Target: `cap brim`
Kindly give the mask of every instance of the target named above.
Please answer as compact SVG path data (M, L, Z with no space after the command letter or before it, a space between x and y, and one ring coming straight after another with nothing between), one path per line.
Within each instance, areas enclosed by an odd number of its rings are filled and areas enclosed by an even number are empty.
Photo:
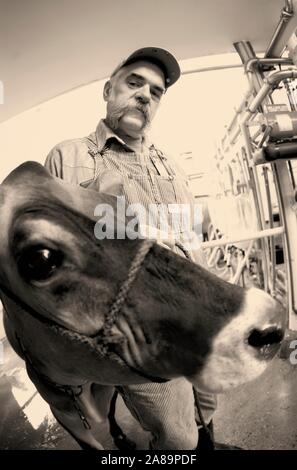
M125 66L141 60L145 60L153 63L160 67L164 74L165 80L165 84L166 88L174 84L179 78L181 73L179 65L177 61L173 55L165 49L154 47L146 47L137 50L134 52L121 63L113 73L113 75L119 70Z

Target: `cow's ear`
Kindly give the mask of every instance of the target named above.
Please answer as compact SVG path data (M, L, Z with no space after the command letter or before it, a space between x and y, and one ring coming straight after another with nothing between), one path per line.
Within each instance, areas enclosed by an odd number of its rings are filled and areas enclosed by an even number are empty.
M50 174L45 168L44 166L37 162L29 161L22 164L12 171L5 179L2 184L4 186L8 185L12 186L20 184L25 184L27 183L31 185L33 184L37 184L39 185L44 183L44 182L54 178Z

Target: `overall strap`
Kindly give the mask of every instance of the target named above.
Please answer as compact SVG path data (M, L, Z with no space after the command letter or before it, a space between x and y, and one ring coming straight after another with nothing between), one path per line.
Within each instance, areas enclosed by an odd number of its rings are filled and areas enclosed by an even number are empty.
M97 145L93 140L88 137L86 137L83 139L86 144L87 145L89 154L93 157L100 155L102 155L102 154L99 150Z
M88 152L94 160L94 177L80 183L80 186L86 188L97 178L98 174L98 164L96 160L96 157L100 156L102 159L104 152L104 148L100 151L96 143L89 137L85 137L84 136L83 141L87 146L88 148Z
M163 153L162 151L156 148L154 144L152 144L150 148L150 150L153 150L161 164L164 168L169 177L173 177L177 175L176 174L174 170L169 163L167 158Z

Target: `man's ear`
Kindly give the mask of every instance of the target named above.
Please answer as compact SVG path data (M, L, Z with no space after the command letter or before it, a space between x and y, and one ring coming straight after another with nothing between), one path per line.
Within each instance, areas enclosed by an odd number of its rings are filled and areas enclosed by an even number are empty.
M104 101L108 101L110 94L112 86L111 81L109 80L105 83L103 91L103 95Z

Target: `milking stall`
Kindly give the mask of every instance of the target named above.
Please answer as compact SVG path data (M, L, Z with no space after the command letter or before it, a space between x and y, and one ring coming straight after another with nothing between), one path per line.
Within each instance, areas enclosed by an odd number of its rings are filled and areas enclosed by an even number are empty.
M138 449L153 453L156 464L172 464L188 452L199 457L208 451L227 450L230 462L242 451L293 451L297 449L297 181L297 0L140 0L105 2L101 0L0 0L0 154L0 239L0 451L28 450L101 451L111 464L130 462L115 460L121 455L137 455ZM170 461L169 454L180 457Z

